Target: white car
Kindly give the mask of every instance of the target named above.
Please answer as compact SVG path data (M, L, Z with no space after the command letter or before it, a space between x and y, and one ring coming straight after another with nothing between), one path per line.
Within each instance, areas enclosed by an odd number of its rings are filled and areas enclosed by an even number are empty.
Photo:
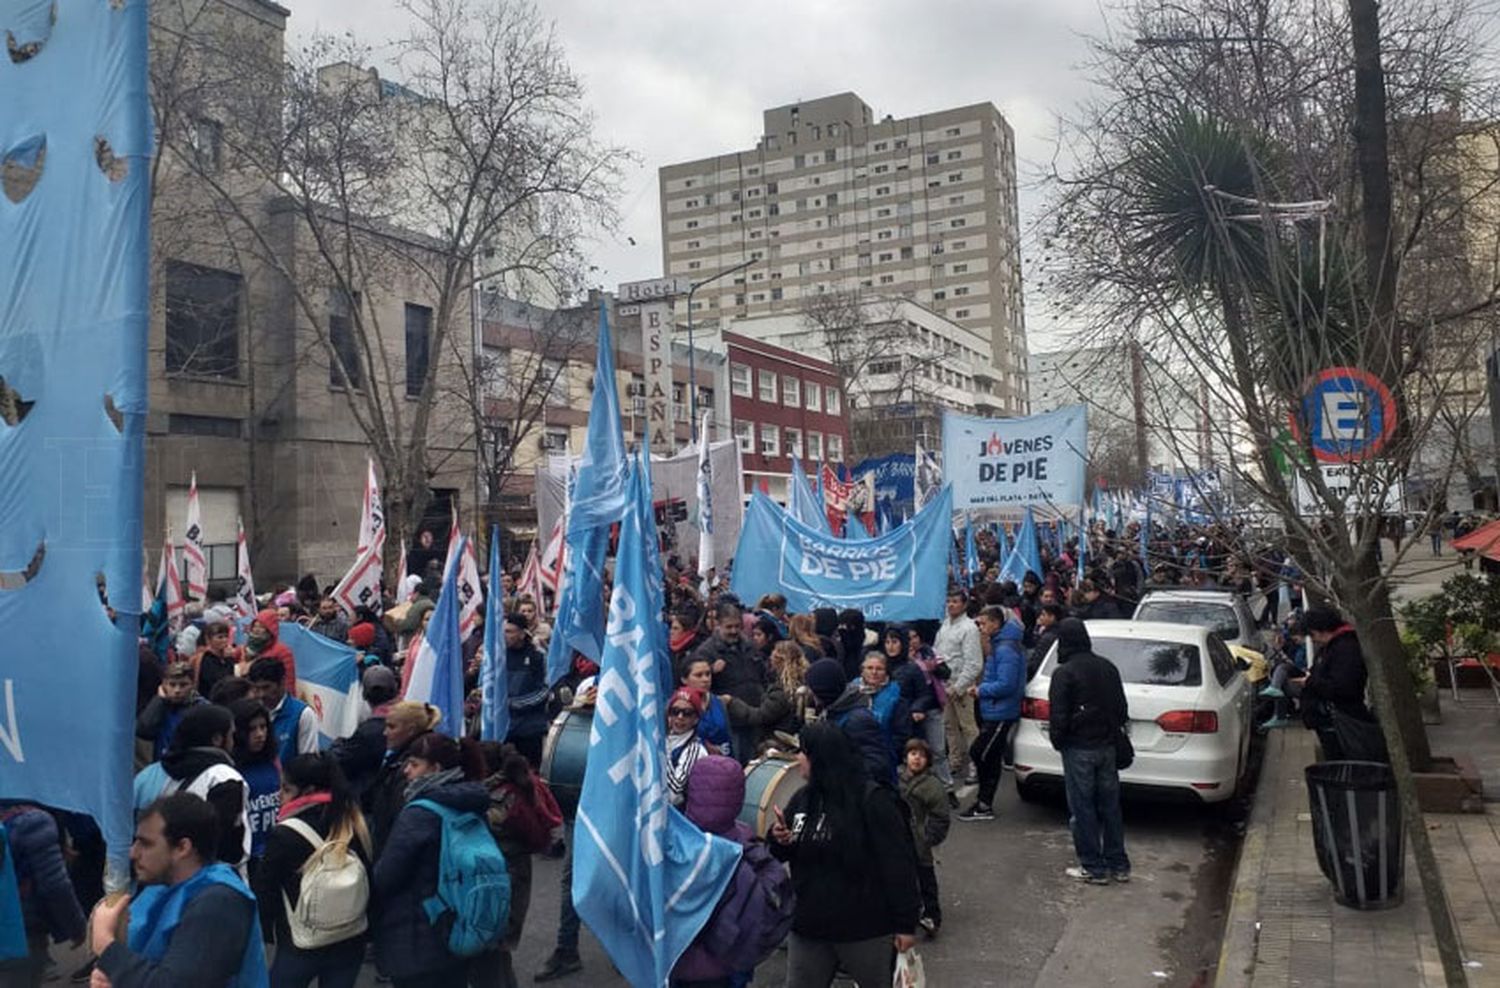
M1162 589L1148 590L1137 606L1131 619L1137 621L1177 623L1198 625L1216 633L1230 647L1236 646L1263 653L1265 646L1249 601L1242 595L1226 590Z
M1121 673L1130 719L1128 730L1136 754L1133 765L1120 774L1122 783L1128 790L1213 803L1233 798L1246 774L1253 724L1251 712L1252 690L1242 670L1218 635L1195 625L1114 620L1086 621L1094 652L1112 662ZM1026 688L1013 748L1017 789L1023 800L1034 800L1045 788L1062 789L1062 761L1049 739L1049 687L1058 660L1055 644Z

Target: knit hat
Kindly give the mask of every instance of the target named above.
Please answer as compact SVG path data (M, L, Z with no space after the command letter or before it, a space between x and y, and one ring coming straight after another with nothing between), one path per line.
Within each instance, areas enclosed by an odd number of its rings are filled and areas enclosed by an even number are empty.
M806 684L812 693L819 707L827 707L839 698L847 687L847 680L842 666L836 659L824 658L810 665L806 675Z
M680 699L684 700L701 714L706 707L707 699L703 691L693 687L682 686L676 689L670 697L667 707L669 710L673 703Z
M349 644L359 649L368 649L373 645L375 638L375 627L368 622L362 622L350 628L348 634Z

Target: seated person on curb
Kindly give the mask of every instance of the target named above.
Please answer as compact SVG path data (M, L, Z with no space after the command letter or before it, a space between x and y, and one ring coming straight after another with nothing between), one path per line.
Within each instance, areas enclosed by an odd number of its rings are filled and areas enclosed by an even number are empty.
M215 988L266 985L268 976L255 899L233 868L214 860L218 822L214 809L206 801L187 793L176 793L151 803L138 822L130 857L140 889L136 896L99 904L90 922L91 944L98 959L90 984L95 988ZM123 942L117 938L119 919L129 906L128 938Z

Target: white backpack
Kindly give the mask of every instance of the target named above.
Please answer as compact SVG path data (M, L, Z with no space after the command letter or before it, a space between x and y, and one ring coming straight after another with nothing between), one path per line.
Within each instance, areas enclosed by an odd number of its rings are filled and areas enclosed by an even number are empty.
M368 927L367 910L370 897L368 876L364 864L347 845L326 842L308 823L294 817L281 821L313 845L314 850L300 870L300 888L298 903L293 907L283 891L283 900L288 924L294 946L305 951L341 942L364 933ZM330 852L341 847L344 851L342 858Z

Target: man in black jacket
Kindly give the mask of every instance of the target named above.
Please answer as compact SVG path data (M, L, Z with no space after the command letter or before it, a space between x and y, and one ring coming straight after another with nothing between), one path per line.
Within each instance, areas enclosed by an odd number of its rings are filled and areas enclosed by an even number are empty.
M709 662L713 673L712 688L714 695L728 695L742 701L752 708L759 707L764 698L765 678L761 661L754 649L744 638L743 618L740 606L732 601L720 601L715 610L715 633L692 654L693 659ZM759 732L753 725L731 722L734 754L743 765L754 756Z
M1130 864L1124 845L1119 778L1115 760L1115 740L1128 720L1128 709L1119 672L1111 662L1091 652L1092 642L1082 621L1070 617L1057 624L1058 665L1051 677L1049 731L1051 745L1061 753L1072 836L1080 866L1066 869L1069 876L1093 884L1129 881Z

